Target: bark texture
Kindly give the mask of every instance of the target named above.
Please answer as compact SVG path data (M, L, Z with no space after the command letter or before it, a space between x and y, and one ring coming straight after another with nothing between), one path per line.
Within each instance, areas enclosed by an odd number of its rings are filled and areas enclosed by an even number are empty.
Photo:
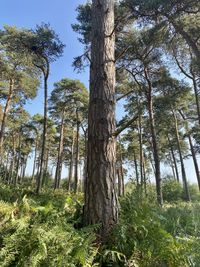
M114 21L114 0L93 0L92 7L92 33L91 56L90 81L90 97L89 110L88 133L88 151L87 174L85 188L85 196L84 221L86 225L93 224L101 224L100 234L101 238L106 237L113 225L117 222L118 216L118 203L115 185L116 173L116 141L113 135L116 129L115 122L115 69L114 54L115 50Z

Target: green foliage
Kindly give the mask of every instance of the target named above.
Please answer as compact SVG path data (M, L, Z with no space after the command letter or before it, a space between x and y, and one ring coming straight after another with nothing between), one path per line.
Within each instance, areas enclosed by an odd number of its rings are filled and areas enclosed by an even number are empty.
M122 209L120 222L114 231L112 243L115 249L126 255L127 266L131 266L131 262L135 262L136 266L146 266L150 267L163 266L187 266L187 259L182 253L183 247L170 233L166 231L161 222L165 218L160 213L159 207L153 202L149 203L147 199L143 199L135 193L133 194L128 194L123 200L121 204ZM124 266L122 263L117 266Z
M199 266L200 260L198 251L200 247L199 242L199 227L200 219L199 214L200 203L190 204L182 202L177 202L177 204L166 204L162 209L157 205L151 194L148 198L141 196L136 190L131 193L129 193L121 200L121 215L119 224L115 227L107 246L101 248L101 252L102 256L100 260L102 266L113 266L117 267L122 266L159 267L176 267L174 266L180 267Z
M82 266L89 267L93 266L93 260L97 253L97 249L92 244L95 238L92 228L84 228L80 230L75 229L74 226L80 216L80 209L82 201L82 196L76 196L66 194L62 191L53 193L45 193L38 197L34 196L30 197L25 196L21 199L20 197L17 202L12 203L0 201L0 216L1 220L0 229L0 266L49 266L56 266L60 267L69 266ZM6 191L12 192L11 188Z
M182 188L181 184L177 182L177 181L170 177L163 180L163 197L165 201L169 201L168 202L181 200L182 194L183 189Z
M82 194L75 195L67 193L63 190L51 191L44 191L38 196L33 193L30 188L15 188L11 186L1 185L0 194L0 266L5 266L9 267L14 266L33 266L88 267L96 266L103 267L122 267L126 266L143 267L198 267L200 262L199 252L200 246L199 238L200 236L200 205L198 202L190 203L185 203L180 201L172 204L165 204L163 208L159 207L156 203L155 193L152 189L147 198L134 188L127 193L125 197L121 199L121 206L120 221L114 228L106 243L97 245L95 242L94 227L90 227L78 229L76 228L82 224L81 218L83 198ZM173 193L167 191L170 202L172 194Z

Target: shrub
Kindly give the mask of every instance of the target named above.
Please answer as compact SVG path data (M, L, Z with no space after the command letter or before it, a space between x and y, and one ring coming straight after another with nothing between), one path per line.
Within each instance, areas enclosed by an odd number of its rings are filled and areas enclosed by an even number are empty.
M163 179L163 198L165 201L172 202L176 201L181 200L182 194L183 189L181 184L175 180L171 178L165 178L167 179Z

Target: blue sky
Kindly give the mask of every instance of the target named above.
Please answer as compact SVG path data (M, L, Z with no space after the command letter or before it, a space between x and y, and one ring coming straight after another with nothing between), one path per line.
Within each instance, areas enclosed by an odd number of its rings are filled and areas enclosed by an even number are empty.
M18 27L30 28L34 28L36 24L39 24L43 22L49 23L59 36L63 43L66 45L63 57L59 59L54 63L52 64L49 82L49 94L53 87L53 83L63 78L80 79L88 88L88 81L89 79L88 70L80 74L74 72L72 65L73 58L83 52L83 48L77 39L77 34L73 32L71 26L76 20L76 9L79 4L84 4L86 0L32 0L1 0L1 5L0 28L2 28L4 24L10 25L14 25ZM43 88L41 87L36 99L27 105L28 111L32 114L39 113L43 113ZM186 164L188 179L194 182L195 180L195 175L193 165L191 160L187 160ZM31 164L29 163L28 170L30 172L31 168ZM161 168L164 173L168 170ZM122 104L117 107L121 110ZM119 114L123 113L118 111Z
M43 22L50 23L51 26L59 36L61 40L66 46L64 52L63 57L57 60L51 67L51 71L49 81L49 93L53 87L53 83L65 77L76 79L80 79L88 88L88 73L87 69L84 73L79 74L73 71L72 62L74 57L81 54L84 49L77 39L77 34L72 31L71 24L76 21L76 9L78 5L86 2L86 0L56 0L58 1L48 0L1 0L1 6L0 27L2 28L4 24L10 25L14 25L18 27L30 28L34 28L36 24L39 24ZM27 106L28 111L32 114L43 112L43 90L41 88L36 99Z

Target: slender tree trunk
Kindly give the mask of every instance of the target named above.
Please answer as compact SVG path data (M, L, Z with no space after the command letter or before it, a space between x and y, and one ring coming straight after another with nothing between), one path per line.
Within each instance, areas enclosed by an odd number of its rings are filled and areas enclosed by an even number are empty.
M9 92L5 107L4 109L3 116L1 124L0 137L0 163L2 164L3 147L3 143L5 128L7 116L10 108L11 101L13 96L14 86L14 79L10 79L9 84L10 82L9 87Z
M35 145L34 158L33 167L32 174L32 178L31 179L33 183L34 180L35 173L37 158L37 154L38 144L38 140L36 136Z
M116 141L113 135L116 129L115 122L115 57L114 59L115 49L114 18L114 0L93 0L92 5L92 32L91 55L90 82L90 96L89 109L88 132L88 153L87 176L85 190L84 221L86 225L95 224L102 224L99 233L102 239L106 238L112 227L118 221L118 203L116 191Z
M147 195L147 179L146 172L146 168L145 159L143 162L143 166L144 180L144 190L146 197Z
M6 182L9 168L9 159L10 151L8 150L6 154L6 160L4 166L4 170L5 172L4 171L3 181Z
M78 183L79 177L78 173L79 161L79 136L80 124L78 116L78 110L76 110L76 122L77 126L76 131L76 150L75 165L74 181L74 192L77 193L78 189Z
M177 180L176 176L175 169L173 161L171 154L170 152L169 156L170 154L170 165L172 170L172 174L175 181Z
M148 70L146 67L144 70L144 74L148 84L148 90L146 93L148 103L148 107L150 126L152 140L153 154L155 166L155 170L156 186L157 196L157 200L160 205L163 205L162 185L161 175L160 164L159 150L158 148L156 132L155 125L154 112L153 108L152 89L152 85L149 76Z
M140 179L141 187L143 187L144 178L143 167L144 158L143 155L143 145L142 130L142 121L141 114L139 114L138 127L138 137L139 141L140 157Z
M19 184L22 184L23 170L23 166L24 162L25 161L21 160L20 173L19 180Z
M122 193L120 194L124 195L125 194L125 190L124 175L123 163L122 150L122 146L120 137L119 135L119 139L120 153L119 157L120 161L120 166L121 182L121 191Z
M16 186L18 180L19 172L20 163L21 157L21 139L22 131L20 131L19 136L18 150L17 163L16 170L16 174L14 180L14 185Z
M176 178L178 182L180 181L178 169L177 163L173 147L171 143L171 141L169 137L169 134L168 137L168 142L170 149L174 165L175 168Z
M60 129L60 133L59 144L58 153L56 169L55 174L55 180L54 189L55 189L59 188L61 176L62 161L63 155L63 149L64 133L64 123L65 115L65 111L63 110L61 122Z
M71 156L69 170L69 177L68 184L68 188L67 188L69 192L71 189L72 179L73 177L72 178L73 174L74 156L74 147L75 143L74 130L73 131L72 141L71 148Z
M16 137L13 133L12 140L12 158L10 170L9 178L8 182L9 184L13 182L15 168L16 158L16 144L15 139Z
M45 150L44 164L43 169L42 185L42 186L45 185L48 179L48 174L49 176L48 172L49 156L49 148L46 147Z
M136 178L136 183L138 187L139 185L139 176L138 169L138 165L136 157L135 150L133 151L134 161L135 170Z
M122 196L126 195L125 194L125 187L124 174L123 165L121 165L121 179L122 183L121 181L122 185Z
M189 135L188 134L189 145L190 143L190 148L192 155L194 165L197 179L199 189L200 191L200 175L199 168L196 155L192 140L191 136Z
M14 185L16 185L18 180L19 171L20 163L21 153L18 149L16 164L16 174L14 178Z
M27 165L28 156L29 155L25 156L23 165L22 170L23 168L22 174L22 178L21 176L22 181L22 183L25 177Z
M200 108L199 95L196 79L194 73L192 73L192 78L193 76L192 82L193 80L193 86L194 90L195 98L197 109L198 120L199 126L200 124Z
M118 196L121 196L121 181L120 172L119 168L116 168L117 182Z
M182 153L181 149L180 140L178 129L178 124L176 115L174 110L172 110L173 115L174 119L175 131L177 143L180 160L181 166L182 177L184 189L186 197L186 200L189 201L191 200L190 195L190 194L187 181L185 169Z
M41 189L42 183L42 179L44 171L44 166L45 154L46 146L47 132L48 114L48 75L45 75L44 73L44 115L43 130L42 147L40 163L39 172L37 179L37 181L36 192L38 195Z
M87 130L84 131L85 145L84 159L84 163L83 176L83 181L82 188L84 193L85 189L85 185L87 174Z
M192 156L195 170L198 184L199 189L200 191L200 175L198 163L195 151L193 144L191 135L189 133L187 134L189 143ZM180 113L183 119L186 123L186 132L188 132L188 123L186 118L183 112L182 111L178 112Z

